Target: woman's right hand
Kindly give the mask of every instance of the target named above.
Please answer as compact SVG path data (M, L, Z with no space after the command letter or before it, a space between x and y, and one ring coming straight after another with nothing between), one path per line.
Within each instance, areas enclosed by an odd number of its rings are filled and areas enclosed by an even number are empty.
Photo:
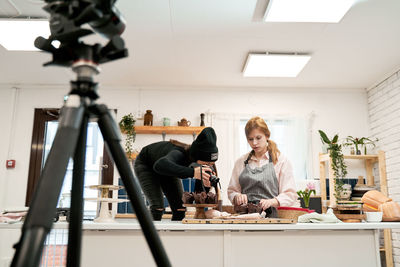
M242 194L241 193L237 194L234 198L234 204L237 205L247 204L248 202L247 196L246 194Z
M194 170L194 178L200 180L203 178L203 182L204 186L209 187L211 186L209 181L210 177L210 176L207 172L212 172L211 168L205 165L201 166L203 167L195 167Z

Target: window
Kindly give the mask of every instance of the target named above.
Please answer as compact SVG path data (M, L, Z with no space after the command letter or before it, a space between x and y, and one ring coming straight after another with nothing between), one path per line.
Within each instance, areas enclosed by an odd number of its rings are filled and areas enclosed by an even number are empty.
M270 139L276 143L277 143L278 148L290 161L293 167L295 180L303 180L309 178L307 169L308 147L309 146L307 136L305 119L265 119L266 122L271 133ZM244 129L248 119L241 119L239 127L239 146L240 155L243 155L251 150L246 138Z
M30 204L35 186L39 178L41 169L42 169L48 155L56 133L58 125L59 109L35 109L34 126L32 140L30 164L26 202L27 207ZM107 152L104 148L104 142L97 124L91 121L88 126L87 144L85 168L85 185L90 185L102 183L105 184L112 184L113 180L113 164ZM73 164L71 159L68 165L58 205L65 207L69 206ZM97 207L97 203L85 201L85 217L95 217ZM84 197L97 197L98 192L95 190L84 190ZM106 166L108 168L102 168Z
M93 122L89 122L87 136L85 170L85 185L96 185L101 183L100 170L100 165L102 160L104 143L97 123ZM73 159L71 159L68 165L64 180L64 183L60 195L58 207L69 207L71 186L72 186ZM47 121L44 145L44 153L42 165L43 167L49 153L57 131L58 121L52 121L48 123ZM95 218L97 207L97 202L84 201L84 217ZM84 191L84 198L96 198L98 195L98 190L86 189Z

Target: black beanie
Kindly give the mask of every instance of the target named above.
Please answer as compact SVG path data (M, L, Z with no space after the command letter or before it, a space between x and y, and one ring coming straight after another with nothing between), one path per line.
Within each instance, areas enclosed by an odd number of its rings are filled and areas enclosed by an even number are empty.
M209 162L215 162L218 158L218 149L216 145L216 140L217 138L214 129L210 127L206 127L208 128L203 129L196 139L192 144L190 148L190 156L191 156L193 160L199 160Z

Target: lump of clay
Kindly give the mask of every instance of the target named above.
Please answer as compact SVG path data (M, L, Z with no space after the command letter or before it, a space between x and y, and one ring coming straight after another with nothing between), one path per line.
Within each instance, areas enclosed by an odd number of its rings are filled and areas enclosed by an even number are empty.
M201 192L200 195L200 203L198 204L206 204L207 194L206 192Z
M244 214L248 213L248 211L247 204L243 204L245 205L235 205L234 208L234 212L240 214Z
M216 204L217 202L217 196L216 194L212 192L208 192L207 195L206 203L211 204Z
M260 204L256 204L258 205L252 203L248 203L247 205L248 209L248 213L260 213L262 212L262 208Z
M195 204L206 204L207 194L207 193L203 191L204 192L197 193L193 193L194 198L195 202Z
M182 196L182 200L184 204L193 204L194 198L193 193L188 192L184 192Z

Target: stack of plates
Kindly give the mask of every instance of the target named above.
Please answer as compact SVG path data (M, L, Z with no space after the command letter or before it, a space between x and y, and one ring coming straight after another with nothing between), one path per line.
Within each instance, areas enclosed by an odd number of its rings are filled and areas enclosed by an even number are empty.
M342 209L346 210L350 210L355 209L353 210L360 209L361 209L363 203L360 201L337 201L337 207L340 211Z
M365 193L371 190L373 190L377 189L373 186L361 185L357 185L353 188L352 195L352 200L360 200Z

